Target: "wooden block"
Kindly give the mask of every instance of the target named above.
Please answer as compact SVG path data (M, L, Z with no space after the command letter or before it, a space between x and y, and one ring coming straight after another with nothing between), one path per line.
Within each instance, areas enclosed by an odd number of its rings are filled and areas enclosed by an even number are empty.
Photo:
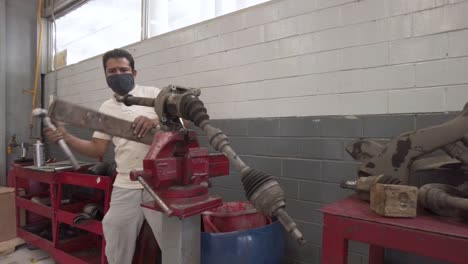
M15 196L15 189L7 187L0 186L0 242L7 241L13 238L17 237L16 230L16 219Z
M418 192L418 188L413 186L382 184L377 183L371 187L370 198L370 206L372 210L380 215L387 217L416 217L417 201Z
M17 237L0 243L0 255L7 255L15 251L15 247L19 245L23 244L26 242L22 239Z

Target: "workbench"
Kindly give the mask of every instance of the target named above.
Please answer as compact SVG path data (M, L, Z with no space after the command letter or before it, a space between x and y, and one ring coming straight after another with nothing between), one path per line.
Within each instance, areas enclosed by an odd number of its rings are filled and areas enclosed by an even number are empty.
M103 238L102 225L100 221L90 220L76 226L73 222L74 217L81 211L85 204L93 202L103 204L104 212L108 210L113 181L111 177L87 174L85 170L93 164L81 163L82 168L78 171L73 171L72 167L65 162L49 163L42 167L28 166L21 166L17 164L13 164L10 172L16 191L17 223L17 235L29 243L46 251L59 263L102 263L107 263L104 253L105 242ZM96 191L86 196L65 197L63 192L65 185L84 187ZM60 234L66 226L77 228L83 231L72 237L61 239ZM33 197L41 198L48 202L40 203L33 201ZM37 234L42 230L50 230L47 236ZM21 217L22 213L26 217Z
M417 218L389 218L383 217L371 211L368 202L362 201L353 195L347 198L321 208L323 215L323 234L321 264L347 264L348 240L358 241L369 244L369 263L376 264L384 264L384 248L389 248L456 263L468 263L468 222L464 223L456 219L437 216L420 208Z

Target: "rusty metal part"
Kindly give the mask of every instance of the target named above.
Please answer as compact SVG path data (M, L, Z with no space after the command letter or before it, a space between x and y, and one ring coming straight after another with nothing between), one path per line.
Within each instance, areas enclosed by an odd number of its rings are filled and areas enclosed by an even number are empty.
M383 145L371 140L362 139L354 142L353 142L346 147L346 150L355 160L363 162L367 161L372 158L373 158L383 151L384 147Z
M464 197L468 198L468 182L466 182L462 184L457 187L458 191L459 190L463 197Z
M457 216L455 215L465 216L468 211L468 197L466 191L466 185L461 185L459 189L453 186L444 184L437 184L433 183L431 184L427 184L423 186L419 189L418 201L422 206L439 215L448 216Z
M100 113L94 110L90 109L64 101L65 100L55 99L49 109L49 114L52 119L58 121L65 122L71 125L88 128L112 135L118 137L127 139L149 145L152 143L154 134L157 130L153 128L142 138L138 138L138 136L133 133L132 122L127 121L114 117Z
M133 105L137 105L153 107L160 119L163 132L164 131L178 130L182 126L179 119L182 118L192 121L197 126L201 127L201 122L205 120L209 119L206 109L198 98L201 93L199 89L185 87L181 86L169 85L161 90L157 98L133 97L135 96L129 95L121 96L115 95L116 100L123 103L128 106Z
M119 94L114 94L114 98L115 98L117 102L121 102L125 104L126 106L137 105L152 107L156 106L155 105L155 98L133 97L135 96L128 94L123 96L117 95Z
M461 164L459 160L450 157L445 155L441 155L443 156L437 156L421 158L414 161L411 166L411 172L415 172L431 170L436 170L442 168L444 168L457 169L461 167Z
M464 146L462 142L457 142L455 143L447 144L442 148L449 156L458 160L464 164L468 164L468 153L465 146Z
M377 183L386 184L401 184L401 181L399 179L392 177L388 175L379 175L375 176L360 177L356 180L352 181L344 181L339 185L345 189L351 189L355 191L360 199L370 201L370 191L373 185Z
M132 105L136 104L146 106L153 107L160 118L161 124L161 130L166 131L177 130L181 128L180 117L193 122L196 126L200 127L209 140L210 145L215 149L223 153L241 174L243 185L249 199L257 210L278 218L290 235L301 245L306 243L294 220L285 212L285 195L278 182L269 175L251 168L244 163L229 144L227 137L221 130L210 125L207 111L199 97L200 93L199 89L194 89L171 85L163 88L156 99L135 97L131 96L116 97L117 100L127 105ZM52 118L75 125L94 129L107 134L124 138L151 145L153 135L148 135L143 139L135 138L131 129L131 123L62 101L56 100L51 107Z
M466 140L465 135L468 130L468 104L466 104L463 110L453 119L442 124L406 133L392 139L376 154L375 153L378 147L369 148L373 151L365 150L360 152L365 153L370 153L371 159L364 159L359 171L360 175L380 175L378 174L390 175L398 178L405 184L407 184L411 165L416 159L439 148L444 148L445 151L451 152L453 156L465 163L466 159L464 153L454 149L454 147L460 148L460 145L452 145L458 141Z
M365 162L372 158L376 157L379 153L383 151L384 145L374 141L365 139L361 139L351 143L346 147L346 151L356 160L361 162ZM458 168L461 166L460 159L456 159L446 155L437 155L439 156L424 157L418 158L412 163L410 168L412 172L417 171L428 170L442 168Z

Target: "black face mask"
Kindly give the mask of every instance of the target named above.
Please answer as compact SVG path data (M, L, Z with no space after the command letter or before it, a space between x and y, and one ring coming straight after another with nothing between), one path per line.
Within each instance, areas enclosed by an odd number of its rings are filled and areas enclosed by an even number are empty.
M135 86L134 79L133 75L129 73L123 73L125 74L120 74L108 76L106 79L108 85L114 92L115 93L121 96L127 95L134 87Z

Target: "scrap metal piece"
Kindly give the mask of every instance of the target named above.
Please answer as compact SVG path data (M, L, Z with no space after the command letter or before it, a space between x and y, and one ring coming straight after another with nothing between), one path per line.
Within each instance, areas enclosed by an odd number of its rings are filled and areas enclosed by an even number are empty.
M151 129L144 137L140 138L133 133L134 129L131 122L107 115L88 108L70 103L59 99L54 100L49 109L49 114L51 118L57 121L64 122L74 126L76 126L88 128L112 135L118 137L127 139L149 145L151 145L156 129Z
M465 217L467 216L468 210L468 198L466 192L461 192L466 188L465 184L460 186L460 189L450 185L433 183L431 184L427 184L421 187L419 190L418 202L425 208L439 215L446 216L455 216L459 215Z
M440 156L428 157L418 159L414 161L411 165L411 172L417 172L421 171L434 170L442 168L446 168L457 169L461 167L462 163L458 160L445 155Z
M103 207L95 203L88 203L83 207L82 212L76 215L73 220L73 223L77 225L80 224L84 223L87 221L92 219L97 220L102 220L103 214Z
M468 164L468 152L465 146L461 142L457 142L455 143L447 144L442 148L449 156L458 160L462 163L464 164Z
M378 155L374 156L365 162L360 168L360 173L366 175L380 175L378 174L390 175L399 178L404 184L408 183L408 180L411 164L418 158L437 149L464 139L465 135L468 130L468 104L466 104L463 110L453 119L442 124L406 133L394 138L387 143ZM464 157L464 155L457 155L458 159Z
M362 139L354 142L353 142L346 147L346 150L355 160L363 162L367 161L372 158L376 156L383 151L384 147L382 144L376 142L371 140Z

